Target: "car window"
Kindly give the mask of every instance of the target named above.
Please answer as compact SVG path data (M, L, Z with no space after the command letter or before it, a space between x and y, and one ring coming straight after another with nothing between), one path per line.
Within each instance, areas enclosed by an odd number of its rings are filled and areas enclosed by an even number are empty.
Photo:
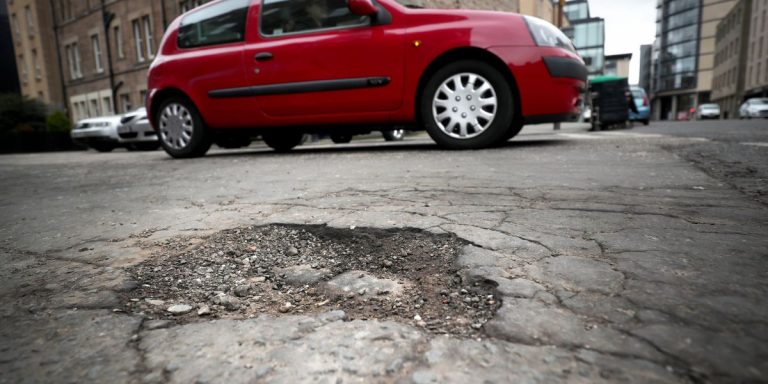
M191 13L182 19L179 31L177 43L180 48L188 48L244 41L247 16L250 0L226 0Z
M768 104L768 100L764 99L753 99L755 100L751 100L752 105L763 105Z
M261 26L261 33L266 36L276 36L289 33L307 32L316 30L366 25L371 23L370 17L353 14L348 7L346 0L265 0L262 5Z

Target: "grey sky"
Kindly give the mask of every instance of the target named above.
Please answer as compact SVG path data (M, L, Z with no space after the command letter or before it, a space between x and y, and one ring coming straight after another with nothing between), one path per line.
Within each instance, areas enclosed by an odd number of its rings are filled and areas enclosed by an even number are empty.
M630 71L630 82L635 85L639 79L640 45L653 43L655 35L656 0L590 0L590 11L593 17L601 17L605 19L606 39L606 55L626 53L633 53Z

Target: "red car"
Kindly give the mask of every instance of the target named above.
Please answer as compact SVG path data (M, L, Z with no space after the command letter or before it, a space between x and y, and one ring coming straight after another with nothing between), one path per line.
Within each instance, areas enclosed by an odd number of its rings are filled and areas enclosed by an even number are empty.
M286 152L300 143L304 133L353 134L406 126L410 129L425 129L442 148L473 149L501 144L518 133L524 124L563 121L577 115L588 71L570 41L559 29L544 20L508 13L459 10L431 10L408 7L405 0L222 0L209 3L177 18L170 26L149 72L147 108L164 149L175 158L203 156L214 141L230 146L247 145L252 134L260 134L270 147Z

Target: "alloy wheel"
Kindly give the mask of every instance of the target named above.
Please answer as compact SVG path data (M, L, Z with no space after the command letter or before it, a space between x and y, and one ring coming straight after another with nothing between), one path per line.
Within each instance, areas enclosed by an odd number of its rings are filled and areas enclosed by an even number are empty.
M194 129L194 123L192 115L188 109L182 105L177 103L172 103L167 105L160 115L159 127L161 139L168 147L175 149L182 149L188 146L192 137Z
M458 139L470 139L478 136L491 126L498 112L498 100L496 91L492 84L485 78L475 73L460 73L452 76L443 82L434 95L432 109L433 117L438 128L450 137Z

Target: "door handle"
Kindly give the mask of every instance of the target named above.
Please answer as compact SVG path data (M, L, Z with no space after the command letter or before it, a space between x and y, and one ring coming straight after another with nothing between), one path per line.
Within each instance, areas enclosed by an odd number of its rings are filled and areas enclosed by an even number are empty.
M254 59L257 61L267 61L273 59L273 54L269 52L262 52L254 55Z

